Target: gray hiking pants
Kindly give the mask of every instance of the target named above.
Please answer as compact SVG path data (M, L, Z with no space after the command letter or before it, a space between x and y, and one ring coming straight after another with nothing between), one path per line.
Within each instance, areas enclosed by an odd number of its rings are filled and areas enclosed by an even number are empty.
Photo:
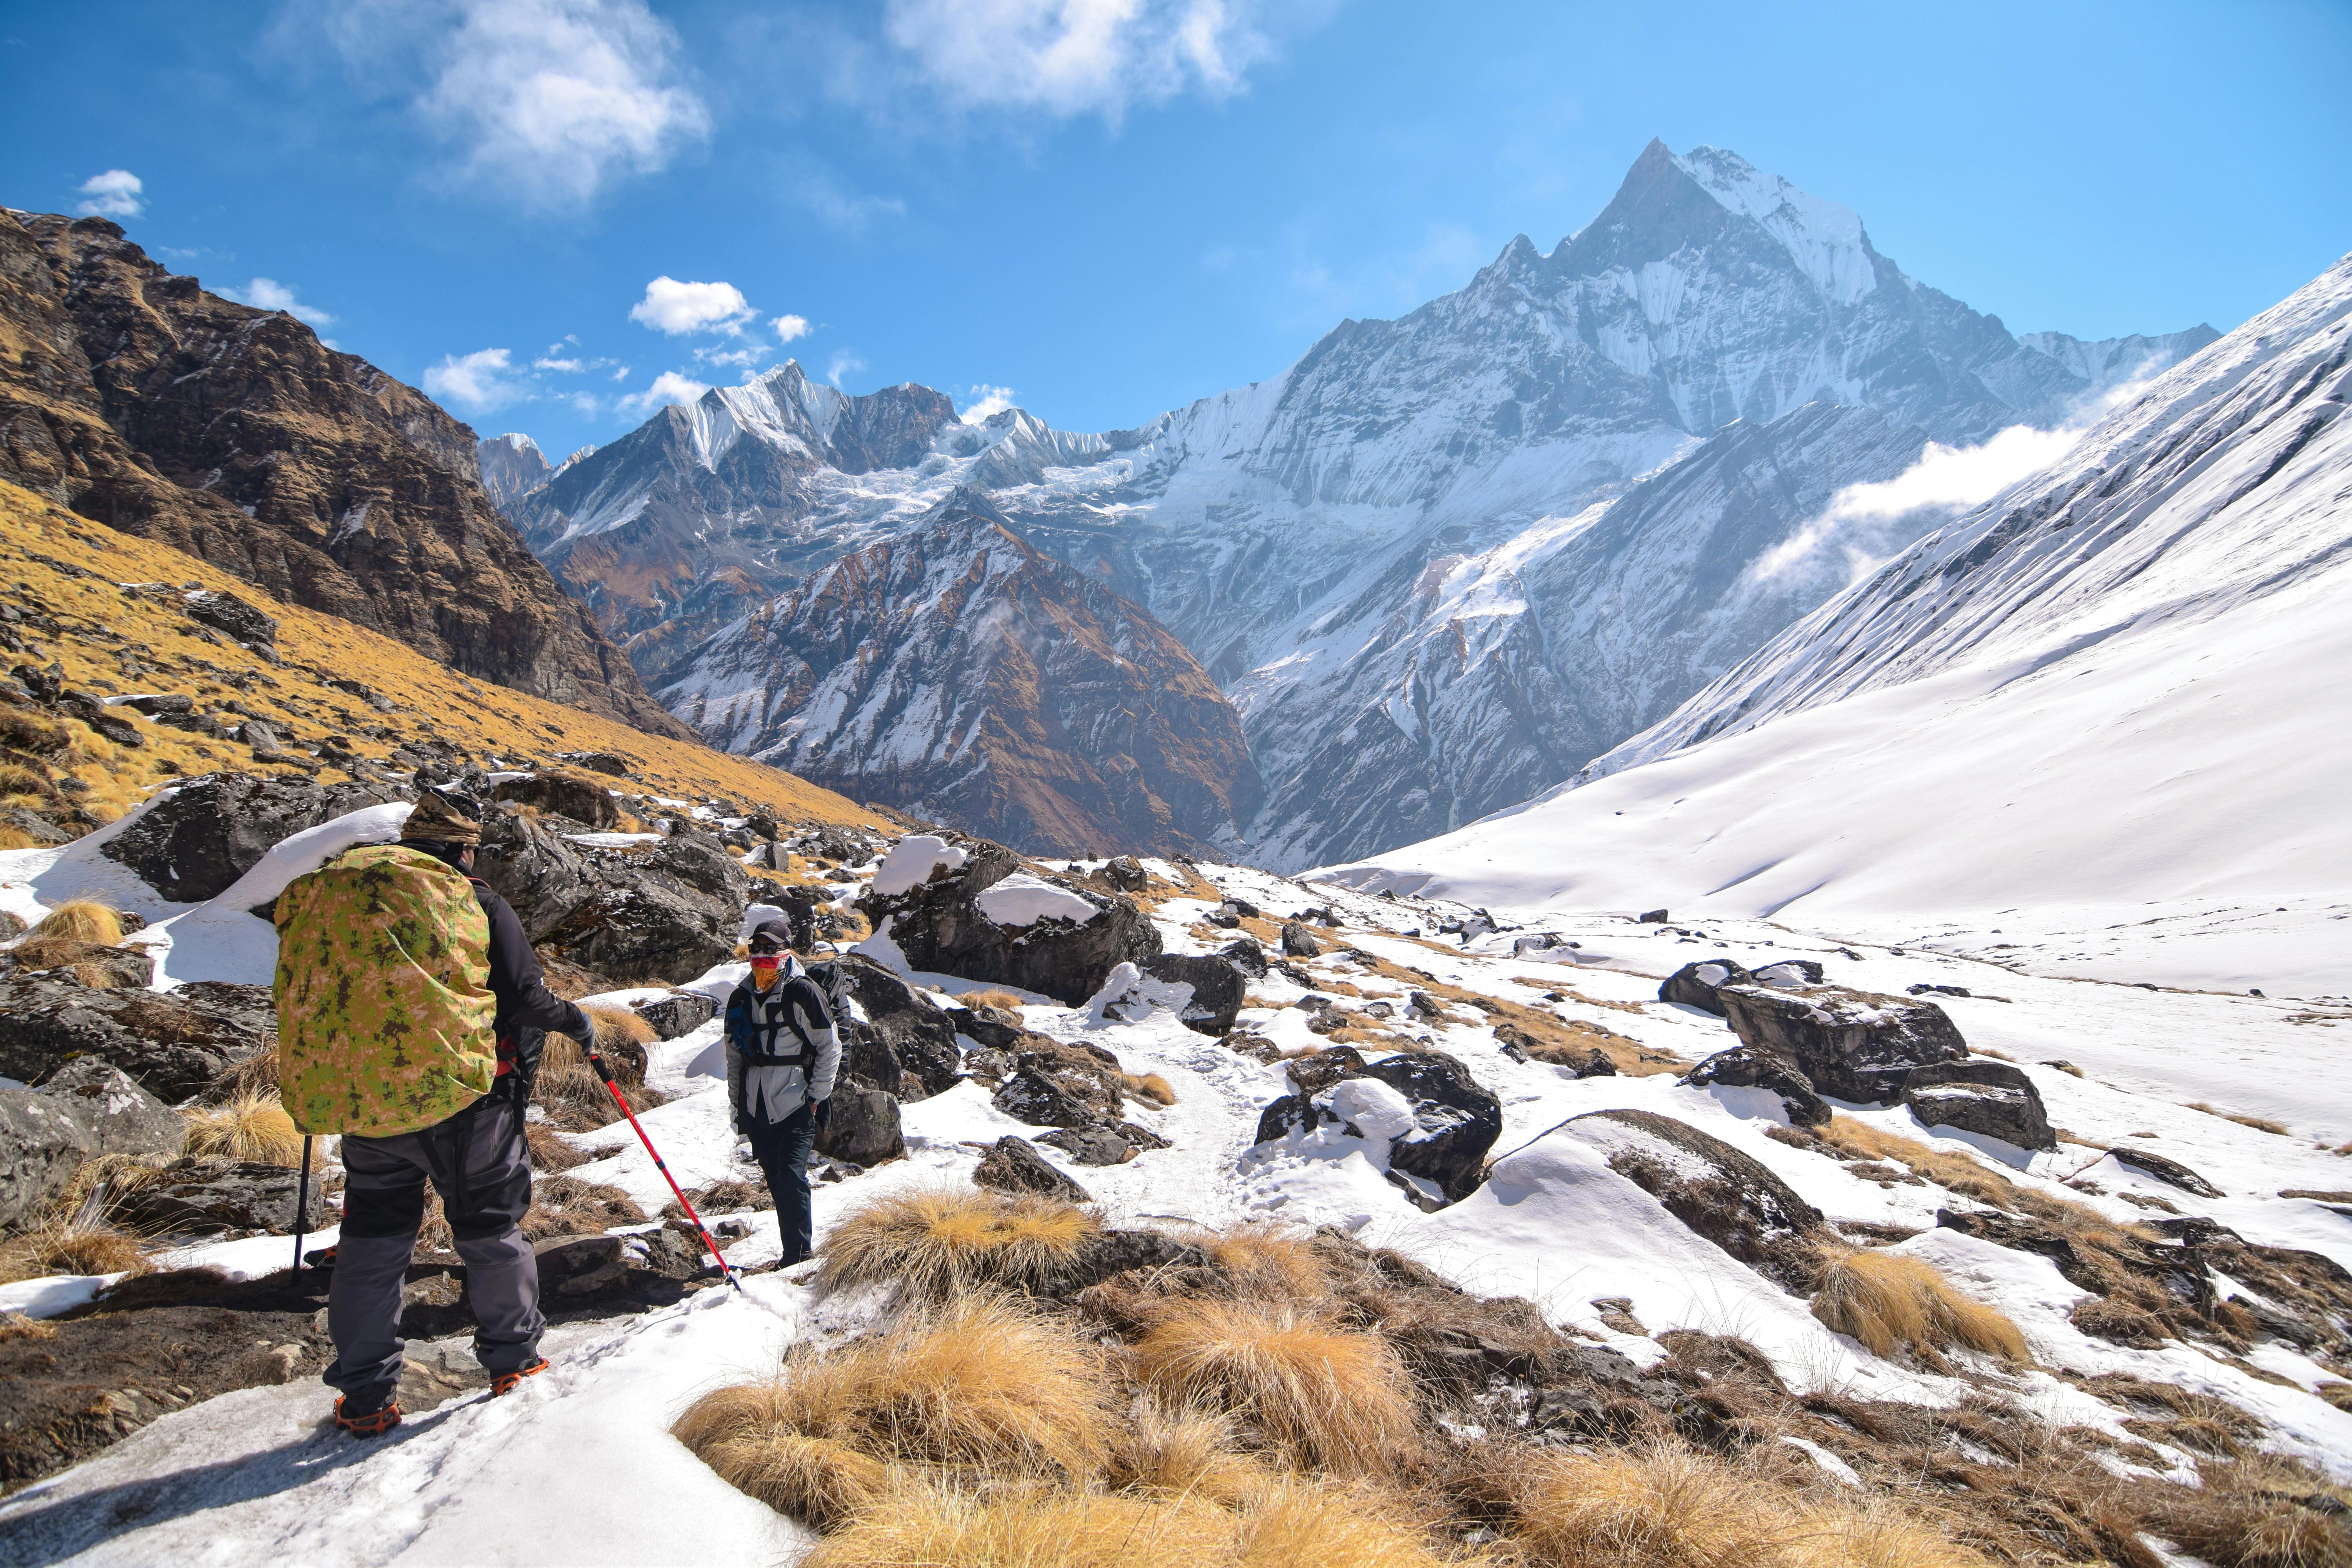
M475 1352L484 1368L494 1374L519 1369L534 1359L544 1327L534 1251L518 1227L531 1200L531 1180L519 1109L503 1079L499 1089L467 1110L421 1131L389 1138L343 1137L344 1211L330 1289L329 1326L338 1354L323 1381L348 1393L397 1381L405 1344L399 1333L403 1289L423 1214L427 1180L440 1194L459 1256L466 1265L466 1296L476 1320Z

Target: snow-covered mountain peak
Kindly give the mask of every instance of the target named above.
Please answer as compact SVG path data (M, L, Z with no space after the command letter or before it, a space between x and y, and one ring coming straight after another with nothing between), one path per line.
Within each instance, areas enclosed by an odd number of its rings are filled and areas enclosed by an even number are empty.
M1843 205L1811 195L1778 175L1759 171L1734 152L1701 145L1674 162L1728 210L1752 218L1777 240L1827 297L1844 306L1853 304L1877 286L1875 258L1858 214Z

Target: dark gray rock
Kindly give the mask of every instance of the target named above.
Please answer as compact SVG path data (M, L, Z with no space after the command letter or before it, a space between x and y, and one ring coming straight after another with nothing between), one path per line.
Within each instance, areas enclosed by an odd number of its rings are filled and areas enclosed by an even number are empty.
M1483 1163L1501 1130L1500 1099L1476 1083L1462 1063L1440 1052L1395 1056L1366 1066L1359 1076L1377 1079L1398 1089L1413 1106L1418 1129L1392 1144L1390 1152L1391 1168L1433 1182L1449 1201L1458 1202L1479 1185Z
M1114 889L1131 893L1144 890L1150 880L1149 874L1139 859L1130 856L1122 856L1109 859L1102 869L1101 876Z
M2222 1191L2186 1166L2166 1157L2132 1147L2118 1145L2109 1152L2120 1163L2199 1196L2215 1198L2226 1196Z
M37 938L0 953L0 973L44 973L93 986L144 988L153 981L154 959L144 950L55 938Z
M1690 1229L1790 1289L1801 1289L1809 1279L1811 1238L1822 1226L1822 1215L1759 1161L1718 1139L1669 1117L1637 1110L1611 1110L1573 1118L1555 1130L1579 1138L1602 1152L1612 1168L1653 1195Z
M1009 1135L999 1139L982 1158L973 1173L973 1182L982 1186L1006 1193L1033 1194L1080 1205L1094 1203L1091 1193L1043 1158L1027 1140Z
M186 1160L124 1196L120 1210L127 1226L144 1233L197 1236L239 1232L286 1235L293 1229L297 1193L297 1171L274 1165L212 1159Z
M190 713L194 707L194 699L181 694L140 694L123 699L121 705L152 718Z
M579 861L586 885L584 896L531 937L565 960L624 984L684 983L732 958L750 888L748 874L714 837L681 831L643 850L590 850ZM547 836L538 833L533 847L544 854ZM555 893L551 885L541 890L542 899ZM543 863L557 869L551 856Z
M890 935L913 968L1016 986L1076 1006L1092 997L1118 962L1139 962L1160 952L1160 938L1148 917L1127 894L1103 894L1072 883L1069 889L1095 906L1096 915L1081 923L1045 920L1029 926L1000 927L982 914L977 900L984 890L1025 867L1012 851L986 840L965 841L968 858L962 867L899 895L864 894L857 904L878 931L887 919Z
M674 992L667 995L640 1004L635 1010L653 1028L656 1037L663 1040L676 1039L708 1023L718 1015L719 1004L709 997L688 992Z
M96 1136L73 1106L31 1089L0 1089L0 1226L15 1226L34 1218L51 1199L65 1192L81 1165L98 1152Z
M1703 1059L1683 1080L1696 1087L1717 1086L1763 1089L1779 1095L1791 1125L1826 1126L1832 1113L1802 1073L1782 1058L1742 1044Z
M1263 978L1268 972L1268 959L1263 947L1255 938L1241 937L1218 951L1217 956L1232 963L1246 976L1253 978Z
M0 824L15 828L32 840L34 847L50 847L73 842L74 836L40 814L21 805L0 810Z
M887 1091L853 1083L837 1084L831 1098L826 1125L821 1130L815 1144L817 1152L833 1159L869 1167L903 1155L904 1148L898 1097Z
M1670 917L1668 910L1662 908L1643 912L1638 916L1638 923L1650 924L1664 924L1669 922Z
M306 780L218 773L180 784L172 797L156 803L99 851L131 870L163 897L181 902L203 901L221 894L283 838L358 809L407 798L397 787L353 783L326 786Z
M0 980L0 1074L35 1084L46 1080L74 1056L88 1055L118 1068L161 1100L175 1104L205 1090L235 1062L275 1043L275 1016L268 987L199 982L165 994L130 989L89 989L56 977L21 975Z
M919 1100L951 1089L962 1073L956 1037L961 1016L936 1005L887 967L862 954L849 953L839 959L864 1021L852 1021L859 1059L872 1057L868 1038L887 1047L901 1078L889 1084L906 1100ZM854 1043L845 1037L845 1054ZM881 1070L877 1062L866 1071Z
M1223 958L1162 953L1141 961L1141 972L1160 982L1191 986L1192 998L1178 1009L1178 1016L1189 1029L1213 1036L1223 1036L1234 1026L1246 990L1246 976L1235 964Z
M1171 1145L1168 1140L1133 1121L1122 1120L1112 1124L1119 1134L1139 1152L1168 1149Z
M1294 1131L1311 1131L1325 1120L1336 1120L1307 1092L1299 1092L1279 1098L1264 1107L1253 1142L1262 1144L1285 1139Z
M1034 1067L1023 1066L1002 1083L991 1101L1000 1110L1027 1124L1067 1129L1091 1126L1100 1119L1099 1112L1080 1100Z
M1662 1002L1691 1005L1717 1016L1724 1016L1725 1009L1716 992L1725 984L1748 984L1754 982L1750 972L1727 957L1698 961L1685 965L1662 983L1657 995Z
M278 620L232 595L215 591L196 591L184 595L182 611L193 621L224 633L239 643L274 650Z
M1915 1068L1965 1058L1969 1048L1947 1014L1935 1003L1829 986L1795 994L1762 985L1724 985L1717 990L1727 1018L1744 1043L1774 1052L1790 1061L1821 1094L1845 1100L1887 1103L1901 1098L1906 1079Z
M92 1056L72 1059L38 1086L38 1092L68 1106L92 1135L96 1153L178 1156L185 1147L186 1124L183 1118L116 1068Z
M1135 1158L1139 1150L1114 1127L1098 1121L1077 1127L1063 1127L1039 1136L1038 1142L1062 1150L1081 1163L1098 1167L1123 1163Z
M2058 1146L2037 1089L2027 1075L2012 1064L1988 1058L1924 1065L1911 1071L1905 1080L1903 1097L1916 1120L1927 1126L1948 1126L2001 1140L2021 1148L2047 1150Z
M1584 1062L1573 1068L1573 1076L1580 1079L1601 1077L1618 1076L1618 1070L1613 1062L1602 1049L1594 1047Z
M1018 1049L1023 1039L1030 1033L1019 1016L1009 1010L982 1004L975 1005L971 1005L952 1020L961 1031L983 1048L1008 1051Z
M551 1315L581 1311L606 1311L618 1307L647 1308L673 1303L684 1297L684 1284L712 1266L698 1239L667 1228L625 1236L556 1237L534 1245L543 1310Z
M1295 958L1310 958L1319 956L1323 951L1321 942L1297 921L1284 921L1281 930L1281 945L1285 955Z
M493 788L493 797L564 817L596 831L606 831L618 826L620 809L603 783L573 773L549 770L527 778L504 781Z

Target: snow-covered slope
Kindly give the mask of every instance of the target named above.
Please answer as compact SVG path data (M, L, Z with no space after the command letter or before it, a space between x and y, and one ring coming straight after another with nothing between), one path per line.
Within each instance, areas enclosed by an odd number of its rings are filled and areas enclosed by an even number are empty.
M2341 808L2352 743L2335 720L2352 666L2352 257L2299 292L2185 363L2095 429L2060 462L1908 549L1558 792L1466 829L1333 874L1354 886L1425 887L1501 906L1658 905L1922 933L2058 967L2131 978L2324 994L2352 992L2352 842Z

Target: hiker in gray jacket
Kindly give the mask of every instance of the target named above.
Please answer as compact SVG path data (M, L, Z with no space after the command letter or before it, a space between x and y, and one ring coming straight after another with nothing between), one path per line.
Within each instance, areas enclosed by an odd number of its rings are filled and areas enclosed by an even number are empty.
M754 930L749 942L751 973L728 997L725 1029L729 1093L735 1131L748 1139L777 1206L783 1266L808 1257L813 1246L811 1192L807 1168L822 1119L839 1069L841 1049L826 998L789 952L789 931L782 921L768 921Z

